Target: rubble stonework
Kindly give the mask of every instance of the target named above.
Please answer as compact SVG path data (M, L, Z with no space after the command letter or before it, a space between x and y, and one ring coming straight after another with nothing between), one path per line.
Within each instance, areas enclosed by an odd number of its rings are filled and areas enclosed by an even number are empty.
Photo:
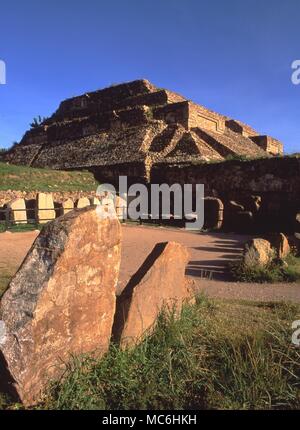
M300 157L295 157L270 158L245 161L232 160L222 163L190 164L162 164L153 166L151 173L151 183L166 184L171 185L175 183L183 184L203 184L206 197L215 197L221 200L224 205L223 227L229 231L252 232L280 231L285 232L294 232L296 227L296 216L300 211Z
M135 163L139 165L144 177L149 178L152 165L162 162L170 163L220 161L229 156L239 155L254 157L283 154L282 144L275 139L260 134L247 125L219 114L194 103L179 95L167 90L158 88L146 80L137 80L88 93L63 101L56 112L39 126L27 131L20 143L7 153L6 160L15 164L23 164L36 167L49 167L57 169L126 166L125 173L130 176L130 166Z

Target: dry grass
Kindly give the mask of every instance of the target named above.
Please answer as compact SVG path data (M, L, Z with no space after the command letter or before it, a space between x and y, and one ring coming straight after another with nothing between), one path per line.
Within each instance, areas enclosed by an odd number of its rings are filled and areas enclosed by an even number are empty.
M114 344L103 359L96 361L88 357L74 359L67 369L64 378L52 384L47 398L40 408L69 409L242 409L300 409L300 353L291 343L292 329L290 324L300 316L300 306L284 303L267 303L237 302L221 300L209 300L204 297L199 297L195 306L185 306L180 320L161 315L154 333L133 350L122 351Z
M84 171L57 171L49 169L40 169L23 166L12 165L0 162L0 190L11 190L34 191L57 191L61 192L74 191L95 191L98 185L98 183L90 172Z

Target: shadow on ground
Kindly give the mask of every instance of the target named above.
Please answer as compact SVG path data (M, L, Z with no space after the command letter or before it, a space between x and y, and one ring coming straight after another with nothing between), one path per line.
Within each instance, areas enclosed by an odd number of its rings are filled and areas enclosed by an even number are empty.
M231 281L232 279L229 271L228 264L233 261L237 260L241 257L243 246L239 240L230 240L217 238L219 239L213 242L212 246L206 247L192 247L197 251L201 251L218 253L222 253L219 258L206 260L190 260L186 269L186 275L194 277L205 278L216 280Z

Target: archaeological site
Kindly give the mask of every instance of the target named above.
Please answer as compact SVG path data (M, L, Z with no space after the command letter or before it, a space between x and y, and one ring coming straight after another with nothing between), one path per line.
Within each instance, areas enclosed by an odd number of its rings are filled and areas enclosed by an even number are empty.
M126 364L137 380L136 392L143 391L148 383L159 387L160 367L168 363L166 390L158 407L163 407L171 386L182 379L185 385L179 401L176 393L173 400L183 407L209 407L209 401L202 392L189 393L189 384L211 377L194 369L196 381L185 380L180 369L188 376L192 360L198 356L202 367L210 366L213 360L205 361L202 349L195 350L198 340L210 335L205 329L211 318L215 325L215 305L221 309L219 318L226 316L231 337L242 328L231 329L236 317L252 326L258 317L252 309L248 315L247 303L277 303L283 300L298 303L300 299L300 157L284 155L282 142L262 134L240 121L214 112L171 91L157 87L146 80L136 80L64 100L52 116L32 125L19 142L1 156L5 182L0 190L0 267L3 274L0 280L0 393L8 397L8 408L21 404L25 408L60 408L61 394L70 380L73 388L67 396L67 408L82 408L89 397L96 403L86 408L110 407L118 399L118 407L123 407L127 400L117 388L113 395L109 384L124 383L127 373L110 376L114 368ZM150 191L153 185L191 185L193 204L197 206L196 186L204 184L202 228L186 231L186 213L179 219L175 215L176 194L171 191L168 217L160 207L158 217L153 216L150 192L148 212L138 219L126 217L130 201L118 187L120 177L125 177L129 187L139 183ZM81 391L81 382L72 381L73 376L92 378L79 404L71 406L68 402ZM157 363L158 371L150 378L148 364L163 345L167 345ZM104 183L116 186L116 193L111 200L96 187ZM30 184L24 189L15 185L13 181L18 175ZM184 350L183 357L172 367L172 357ZM235 304L228 310L222 302L228 299ZM102 369L105 383L93 374ZM76 360L83 360L82 367L75 367ZM139 374L147 379L140 385ZM131 408L138 407L133 397ZM185 206L184 195L178 200ZM163 193L158 198L161 202L165 197ZM148 405L155 405L153 398Z
M293 231L298 227L297 215L300 210L300 159L283 156L283 144L274 138L264 135L238 120L213 112L171 91L156 87L147 80L137 80L82 95L63 101L55 113L39 125L26 132L20 143L12 148L5 156L5 162L35 167L69 170L88 169L100 181L117 185L120 174L127 176L129 183L204 184L207 201L206 227L215 227L242 232L273 230ZM219 205L219 215L215 215L211 205Z
M18 428L38 424L38 428L63 426L97 430L110 425L133 429L155 425L194 425L200 428L235 424L255 426L254 415L259 425L264 411L270 428L273 410L277 425L287 426L286 411L300 411L300 63L299 40L300 0L253 0L128 0L124 1L72 0L46 1L29 0L1 2L0 97L0 425Z

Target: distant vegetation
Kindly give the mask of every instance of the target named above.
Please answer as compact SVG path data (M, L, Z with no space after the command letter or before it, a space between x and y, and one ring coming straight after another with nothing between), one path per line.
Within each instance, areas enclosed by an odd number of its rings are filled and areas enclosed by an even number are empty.
M0 190L42 191L57 191L61 192L74 191L95 191L98 185L92 173L85 171L59 171L48 169L41 169L22 166L12 165L0 162Z
M1 267L0 274L0 300L8 285L16 269L14 268L9 267L4 270Z
M47 117L41 117L39 114L39 116L34 118L32 123L30 123L30 127L32 128L36 128L40 126L45 120L46 122Z

